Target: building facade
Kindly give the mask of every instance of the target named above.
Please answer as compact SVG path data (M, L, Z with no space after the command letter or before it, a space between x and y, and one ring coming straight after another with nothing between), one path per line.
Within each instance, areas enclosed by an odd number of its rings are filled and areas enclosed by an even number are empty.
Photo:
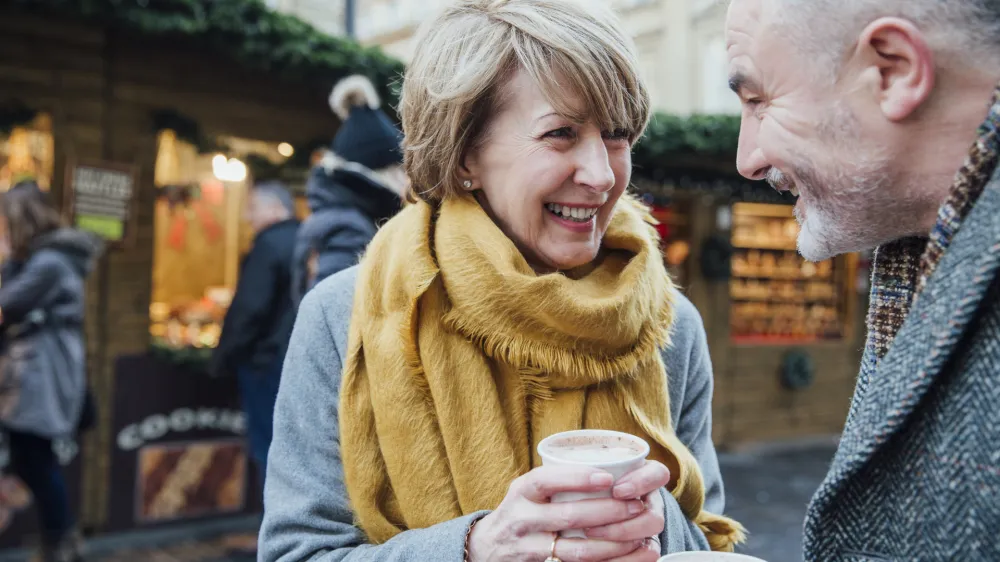
M264 0L266 5L272 9L294 15L309 23L319 30L330 35L343 35L345 30L344 20L345 0ZM363 0L357 3L363 4Z
M635 39L640 61L640 69L650 88L655 110L682 115L697 113L737 113L740 104L727 88L726 52L723 28L726 6L724 0L607 0L614 3L626 28ZM380 46L389 54L406 62L412 56L415 34L421 22L436 10L446 6L451 0L357 0L357 35L366 44ZM320 0L272 0L278 2L305 4L317 4Z

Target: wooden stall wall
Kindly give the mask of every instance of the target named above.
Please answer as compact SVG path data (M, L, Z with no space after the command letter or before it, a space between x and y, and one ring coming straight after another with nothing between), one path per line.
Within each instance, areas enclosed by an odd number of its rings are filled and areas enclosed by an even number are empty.
M736 345L731 341L730 326L731 305L728 280L710 281L705 279L697 262L704 240L714 234L729 237L728 225L718 225L719 211L729 203L709 195L690 195L692 248L691 259L695 260L685 292L699 310L704 320L715 376L715 389L713 407L713 439L721 449L730 449L763 442L804 439L839 435L845 422L859 366L865 333L863 319L867 309L866 300L860 294L850 315L853 324L848 337L843 341L792 346L768 345ZM791 349L805 350L811 357L815 368L814 382L805 389L791 390L783 385L780 377L782 360Z
M134 245L108 253L87 283L87 326L89 375L101 409L100 425L84 446L86 472L83 523L99 529L106 519L109 466L114 437L110 431L114 360L121 355L146 351L149 344L149 310L153 261L154 169L157 140L150 114L155 110L172 109L197 121L206 132L279 142L304 143L316 138L332 136L338 124L326 102L327 91L288 83L238 68L239 63L167 40L151 41L75 24L26 17L0 12L0 100L16 99L52 116L56 170L51 192L61 202L67 164L78 159L101 160L134 165L139 170Z

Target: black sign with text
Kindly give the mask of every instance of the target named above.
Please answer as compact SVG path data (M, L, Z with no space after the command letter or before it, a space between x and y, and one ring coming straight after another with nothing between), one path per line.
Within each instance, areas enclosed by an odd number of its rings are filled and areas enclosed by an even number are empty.
M235 378L214 379L196 371L186 369L146 355L119 357L116 363L113 426L114 434L111 475L112 489L109 499L108 530L121 530L141 526L259 511L261 504L245 446L245 422Z

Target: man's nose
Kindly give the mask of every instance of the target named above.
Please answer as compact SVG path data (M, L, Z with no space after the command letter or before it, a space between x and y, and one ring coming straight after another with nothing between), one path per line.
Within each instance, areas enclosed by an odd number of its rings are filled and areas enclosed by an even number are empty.
M770 166L757 141L757 124L748 124L745 119L741 126L738 145L737 158L737 169L742 176L752 180L760 180L765 178Z

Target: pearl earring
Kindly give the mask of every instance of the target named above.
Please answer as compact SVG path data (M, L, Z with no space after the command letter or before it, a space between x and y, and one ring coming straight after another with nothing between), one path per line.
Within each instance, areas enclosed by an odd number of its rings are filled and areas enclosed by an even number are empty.
M465 180L463 183L463 187L466 189L471 189L473 184L471 180Z

